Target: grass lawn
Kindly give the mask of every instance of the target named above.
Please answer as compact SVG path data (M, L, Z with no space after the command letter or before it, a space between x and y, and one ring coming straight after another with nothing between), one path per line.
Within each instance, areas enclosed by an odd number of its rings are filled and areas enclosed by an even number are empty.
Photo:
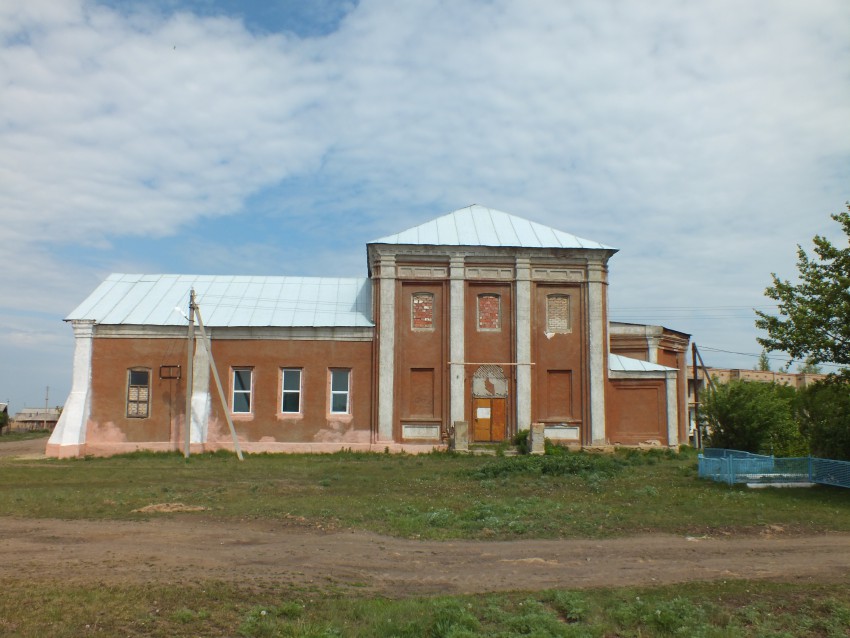
M0 435L0 445L7 442L37 439L47 439L51 432L48 430L33 430L31 431L17 431L13 432L5 431Z
M658 636L724 638L749 636L770 638L846 637L850 621L850 590L845 586L799 585L733 581L721 583L679 585L672 587L600 589L576 591L560 590L467 596L409 598L400 600L344 596L333 592L287 589L256 591L219 583L194 583L179 587L78 588L71 591L58 585L10 583L0 600L0 632L3 636L70 638L89 635L142 637L202 636L207 637L341 637L467 638L478 637L608 637L631 638Z
M661 532L683 534L753 534L769 525L780 525L789 533L850 532L850 490L831 488L756 490L698 480L694 453L620 451L612 455L573 453L543 457L470 457L442 453L423 456L343 453L328 455L250 455L241 463L229 454L199 455L187 460L176 454L141 454L103 459L45 460L0 459L0 512L9 516L102 519L150 519L169 514L132 512L150 504L179 502L208 509L180 516L222 519L302 517L324 528L356 528L409 538L447 539L594 538ZM739 581L688 584L669 587L542 591L393 600L324 587L313 590L284 585L250 589L222 582L187 582L179 586L65 587L60 583L5 582L0 602L0 635L29 637L44 636L431 636L435 637L512 636L724 636L847 636L850 625L850 589L845 584L785 584Z
M31 461L0 459L0 513L25 517L140 519L168 514L132 512L147 505L176 502L207 508L194 515L219 519L303 517L326 529L351 527L408 538L439 539L594 538L657 532L699 534L716 532L743 533L758 531L769 525L780 525L789 532L850 531L850 490L820 486L808 489L750 489L697 479L694 453L620 451L613 455L578 453L541 457L474 457L441 453L422 456L348 453L325 455L248 455L243 463L229 454L199 455L186 460L178 454L137 454L124 457Z

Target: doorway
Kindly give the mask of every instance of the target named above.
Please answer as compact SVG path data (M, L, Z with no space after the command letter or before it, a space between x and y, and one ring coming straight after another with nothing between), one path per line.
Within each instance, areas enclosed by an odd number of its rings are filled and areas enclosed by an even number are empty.
M474 398L473 405L473 442L499 442L504 440L506 436L506 398Z

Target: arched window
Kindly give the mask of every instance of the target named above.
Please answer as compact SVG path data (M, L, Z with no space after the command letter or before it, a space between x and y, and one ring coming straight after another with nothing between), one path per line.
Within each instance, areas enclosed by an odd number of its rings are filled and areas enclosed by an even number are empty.
M546 328L546 332L552 334L567 333L571 333L571 301L569 295L559 294L547 295Z
M478 326L478 331L497 331L501 330L501 317L500 296L492 293L478 294L477 312Z

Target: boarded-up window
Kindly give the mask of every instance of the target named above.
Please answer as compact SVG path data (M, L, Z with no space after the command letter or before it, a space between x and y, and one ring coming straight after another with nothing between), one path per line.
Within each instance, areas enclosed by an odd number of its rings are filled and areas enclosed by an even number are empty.
M419 292L412 295L412 323L411 327L415 330L433 330L434 304L434 295L430 293Z
M568 370L549 370L547 376L548 418L562 418L566 419L572 417L572 372Z
M570 310L570 298L568 295L554 294L547 296L547 332L551 334L563 333L567 333L571 332Z
M149 416L150 394L150 370L130 369L128 373L127 416L131 418L146 418Z
M409 412L412 417L422 418L435 416L434 389L434 369L412 369L410 372L410 399Z
M501 320L500 299L499 295L493 294L482 294L478 296L478 331L499 331L501 328Z

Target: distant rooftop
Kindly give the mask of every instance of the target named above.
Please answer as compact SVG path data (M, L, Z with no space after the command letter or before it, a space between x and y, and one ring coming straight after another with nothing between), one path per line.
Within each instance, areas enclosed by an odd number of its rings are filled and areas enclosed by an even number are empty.
M67 316L66 320L90 320L107 325L150 325L169 326L186 325L190 290L194 288L204 324L211 327L371 327L371 284L368 278L286 277L282 276L232 276L112 274L85 300Z
M677 369L658 364L610 353L608 357L609 363L609 370L619 372L662 372L673 371Z
M444 245L459 246L523 247L538 248L570 248L611 250L615 249L595 241L584 239L568 233L500 211L477 205L471 205L404 231L368 242L370 244Z

